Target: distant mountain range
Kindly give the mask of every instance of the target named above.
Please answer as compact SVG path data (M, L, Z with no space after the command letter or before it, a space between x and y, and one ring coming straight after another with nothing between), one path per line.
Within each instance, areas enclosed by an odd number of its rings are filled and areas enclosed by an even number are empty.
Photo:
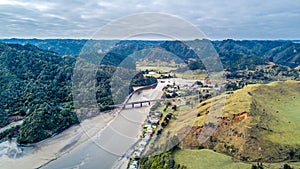
M293 68L299 66L300 62L300 40L293 40L289 41L285 40L272 41L264 40L229 40L215 41L211 41L219 55L223 64L226 69L237 69L254 68L254 65L259 65L268 62L272 62ZM75 39L47 39L43 40L39 39L2 39L0 42L24 44L31 44L45 50L53 51L60 55L79 55L86 42L95 49L105 49L109 51L109 60L118 58L119 62L129 55L131 53L155 45L160 45L160 47L177 55L181 59L186 62L188 58L195 58L195 53L180 41L167 42L163 41L119 41L97 40ZM111 45L115 46L110 50Z
M249 62L255 64L255 65L260 64L263 62L268 62L268 61L283 65L288 66L292 68L299 66L300 60L300 44L289 41L243 41L225 40L223 41L215 41L211 43L213 43L221 58L221 60L225 62L224 65L228 66L228 68L236 68L237 66L241 66L241 68ZM245 62L243 65L236 62Z

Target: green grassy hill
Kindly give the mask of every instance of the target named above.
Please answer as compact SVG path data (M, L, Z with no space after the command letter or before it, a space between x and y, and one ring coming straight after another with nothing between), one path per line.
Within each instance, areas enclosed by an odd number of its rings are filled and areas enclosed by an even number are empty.
M185 137L181 143L181 147L192 148L202 147L215 150L215 151L227 154L235 158L247 161L260 161L269 162L292 161L300 161L300 115L300 83L296 81L287 81L285 82L275 82L265 85L249 85L226 96L226 102L223 113L214 118L219 119L219 123L214 124L216 129L212 135L204 144L199 143L199 137L201 134L203 127L207 124L210 113L213 113L211 107L217 108L222 105L219 100L221 96L207 100L199 105L197 112L200 116L195 119L190 117L194 122L194 128Z

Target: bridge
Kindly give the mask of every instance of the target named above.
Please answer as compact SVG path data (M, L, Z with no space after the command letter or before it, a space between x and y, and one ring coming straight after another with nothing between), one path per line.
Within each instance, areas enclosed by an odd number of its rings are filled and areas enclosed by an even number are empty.
M145 100L141 101L129 102L121 104L111 105L111 107L117 107L124 108L128 105L131 105L133 109L135 106L136 105L140 105L140 107L143 107L143 103L148 103L149 106L151 103L152 102L162 101L165 99L154 99L152 100Z

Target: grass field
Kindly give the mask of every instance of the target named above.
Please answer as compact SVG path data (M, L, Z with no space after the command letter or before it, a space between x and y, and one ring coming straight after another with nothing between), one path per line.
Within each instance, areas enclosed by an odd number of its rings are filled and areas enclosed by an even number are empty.
M230 157L210 150L204 149L200 150L196 150L182 149L184 150L179 150L175 151L173 155L176 162L182 165L186 165L188 169L251 169L251 164L248 164L240 162L233 162Z
M181 149L183 150L178 150L172 153L176 162L182 165L184 165L189 169L251 169L252 165L251 163L247 163L239 162L232 161L232 158L229 156L206 149L199 150ZM267 163L264 163L265 168L274 169L279 169L282 165L283 167L284 163L275 163L271 164ZM296 169L300 168L300 163L289 163L289 165L290 165Z
M178 69L176 67L164 66L139 66L138 65L137 70L145 71L146 70L153 70L161 72L169 72L173 70L174 70Z
M254 91L255 93L254 97L257 101L261 109L269 114L273 118L266 121L265 124L270 130L274 131L267 135L268 139L275 143L284 144L295 146L300 146L300 83L293 81L289 81L285 82L277 82L262 86Z
M175 64L177 63L170 61L172 62L158 61L152 61L144 60L136 63L137 70L143 70L141 71L148 70L153 70L163 72L169 72L173 70L176 70L182 64Z
M160 72L166 72L168 73L163 75L168 75L169 72L174 71L175 71L176 76L176 77L188 79L192 79L203 80L208 75L206 71L200 70L187 70L183 72L180 72L176 71L179 68L186 67L187 65L183 63L168 62L160 61L156 62L144 60L144 61L137 62L136 66L137 68L137 70L143 71L148 70L152 70ZM160 77L160 74L153 74L155 75L150 75L157 78ZM174 74L173 72L172 75Z
M180 78L190 79L197 80L201 80L205 79L208 75L206 71L198 70L187 70L187 71L179 73L177 71L176 76Z

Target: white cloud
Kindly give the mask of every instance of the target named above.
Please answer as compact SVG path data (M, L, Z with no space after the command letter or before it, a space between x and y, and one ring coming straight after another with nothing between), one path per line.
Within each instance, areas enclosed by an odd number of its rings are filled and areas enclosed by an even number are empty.
M41 1L35 0L0 0L0 24L3 25L0 30L0 35L4 37L24 36L29 37L37 36L38 37L51 36L58 37L81 38L82 36L89 37L98 29L108 22L125 16L143 12L158 12L167 13L181 17L191 22L204 32L211 38L264 39L276 39L280 38L289 39L300 39L300 33L298 29L300 26L300 3L293 0L275 0L271 3L267 1L255 0L248 1L244 0L228 0L220 1L216 0L212 1L200 0L174 1L175 0L155 0L150 2L146 0L138 0L131 2L120 0L101 0L103 1L93 0L88 1L82 0L73 0L55 1L45 0ZM35 32L31 30L39 30L39 32Z
M24 1L26 2L22 1L8 0L0 0L0 5L8 5L13 7L14 6L20 6L26 8L31 8L36 9L40 11L45 11L50 9L54 6L53 5L52 3L39 2L41 1L37 2L30 2Z
M53 18L64 20L67 20L67 18L60 15L53 14L47 13L45 14L43 14L43 16Z
M96 3L101 7L110 8L115 6L111 3L113 2L108 2L103 1Z

